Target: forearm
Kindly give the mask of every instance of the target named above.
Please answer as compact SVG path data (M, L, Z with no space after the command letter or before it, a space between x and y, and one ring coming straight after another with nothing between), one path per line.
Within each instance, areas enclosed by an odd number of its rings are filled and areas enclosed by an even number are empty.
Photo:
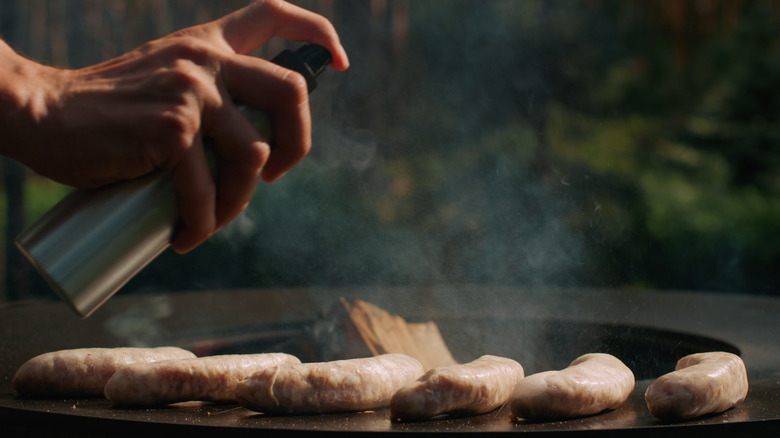
M48 113L48 108L56 81L57 70L34 62L18 54L2 40L0 40L0 154L13 158L25 164L37 151L35 145L41 133L37 128Z

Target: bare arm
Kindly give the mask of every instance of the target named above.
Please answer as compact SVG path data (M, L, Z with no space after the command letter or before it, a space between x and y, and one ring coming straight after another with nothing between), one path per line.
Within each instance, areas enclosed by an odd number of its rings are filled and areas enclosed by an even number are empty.
M174 250L185 253L198 245L244 210L261 178L269 183L281 177L307 154L311 146L311 124L305 80L298 74L261 59L244 55L275 37L321 44L333 53L332 69L343 70L350 64L331 23L323 17L279 0L258 0L248 6L215 21L187 28L146 44L115 59L82 69L68 70L44 66L20 56L0 40L0 152L57 181L80 188L93 187L124 179L134 178L160 168L172 171L182 228L172 242ZM232 103L234 99L270 112L275 136L273 150ZM213 138L220 169L218 182L212 181L203 148L203 137Z

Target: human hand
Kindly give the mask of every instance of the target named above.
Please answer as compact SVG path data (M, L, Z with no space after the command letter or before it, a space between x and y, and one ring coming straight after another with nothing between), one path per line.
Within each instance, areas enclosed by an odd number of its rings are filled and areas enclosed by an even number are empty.
M306 83L301 75L267 61L245 55L275 37L321 44L333 54L332 69L345 70L350 63L331 23L324 17L279 0L259 0L244 8L212 22L187 28L144 45L117 58L78 70L61 70L22 62L16 72L24 104L31 117L16 127L8 142L25 143L8 154L47 177L83 189L141 176L160 168L172 171L181 226L173 240L173 249L181 254L194 248L244 210L260 180L275 181L301 160L311 148L311 124ZM270 113L274 139L273 149L234 105L234 100ZM219 167L217 184L213 182L203 146L204 138L211 138Z

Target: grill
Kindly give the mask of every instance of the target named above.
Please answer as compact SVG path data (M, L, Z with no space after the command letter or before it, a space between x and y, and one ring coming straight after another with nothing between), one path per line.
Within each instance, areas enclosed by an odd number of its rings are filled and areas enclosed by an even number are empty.
M546 435L653 436L710 436L714 433L741 433L750 436L774 436L780 429L780 325L776 317L780 310L780 300L767 297L701 293L605 290L524 290L465 286L441 287L412 289L373 288L353 289L233 290L116 297L89 319L80 321L60 302L32 302L9 305L0 309L3 346L0 362L0 420L12 433L47 432L77 436L135 436L139 434L172 432L203 436L283 435L302 431L319 434L348 433L434 434L541 433ZM504 355L520 361L527 374L564 367L579 354L597 351L611 353L623 360L634 372L638 383L628 401L614 412L566 421L539 423L511 422L506 408L476 417L436 419L418 423L390 422L387 409L358 413L299 416L268 416L236 406L192 402L156 409L119 409L106 400L22 400L14 395L9 382L16 368L31 356L56 349L96 346L177 345L205 354L275 351L307 327L318 313L340 297L367 299L410 321L435 321L455 359L466 362L482 354ZM672 370L678 358L689 353L715 350L735 352L745 359L751 385L746 402L722 414L674 424L660 423L647 412L643 392L655 377Z

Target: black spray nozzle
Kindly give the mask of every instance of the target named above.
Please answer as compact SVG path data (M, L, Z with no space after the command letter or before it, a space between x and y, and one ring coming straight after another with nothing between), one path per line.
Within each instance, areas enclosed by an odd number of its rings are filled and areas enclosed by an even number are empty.
M305 77L310 94L316 87L316 78L329 64L332 60L332 54L325 48L315 44L307 44L294 51L284 50L271 60L273 62L283 67L296 71Z

